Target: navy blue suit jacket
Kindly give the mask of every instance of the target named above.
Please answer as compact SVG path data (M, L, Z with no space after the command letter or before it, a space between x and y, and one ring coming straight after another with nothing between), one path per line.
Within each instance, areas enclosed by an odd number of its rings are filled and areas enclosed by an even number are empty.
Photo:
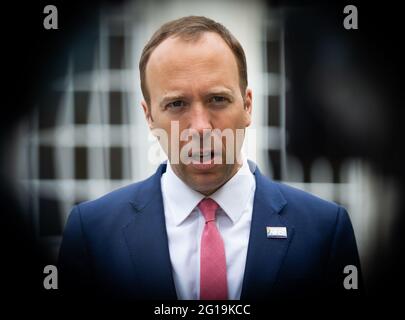
M162 164L154 175L143 181L135 183L110 193L97 200L83 203L74 207L67 221L59 256L60 289L77 294L89 291L107 297L130 299L177 299L172 273L165 222L160 179L166 168L166 164ZM259 300L277 296L290 295L306 296L314 294L327 294L346 293L342 281L347 275L342 272L346 265L355 265L360 272L358 254L353 229L346 210L342 207L286 185L274 182L262 175L257 167L249 160L249 164L256 180L256 187L247 257L242 289L241 299ZM266 226L287 228L287 239L267 238Z

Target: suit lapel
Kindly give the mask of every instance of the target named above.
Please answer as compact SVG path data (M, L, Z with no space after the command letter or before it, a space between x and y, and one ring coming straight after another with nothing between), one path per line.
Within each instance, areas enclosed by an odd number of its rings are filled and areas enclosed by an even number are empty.
M278 272L281 266L294 233L294 228L285 221L281 216L280 212L287 203L276 184L262 176L259 170L255 168L256 187L248 249L246 264L241 296L241 299L252 299L257 300L266 299L272 293L271 289L277 278ZM287 227L287 239L267 238L266 226L277 227Z
M132 260L136 278L134 286L134 294L136 298L147 299L177 299L172 273L165 222L163 203L160 181L161 176L167 167L164 163L151 178L144 182L139 192L143 193L133 197L136 199L131 204L135 211L132 221L123 228L124 235Z

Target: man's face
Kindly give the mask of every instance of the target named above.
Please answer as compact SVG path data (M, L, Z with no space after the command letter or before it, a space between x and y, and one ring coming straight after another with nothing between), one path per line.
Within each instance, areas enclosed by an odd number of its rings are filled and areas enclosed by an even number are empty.
M178 37L165 39L152 53L146 67L146 81L150 99L150 106L143 100L142 104L150 129L162 129L168 134L168 145L161 143L177 176L193 189L206 195L213 193L231 178L237 171L240 165L236 160L240 153L240 146L235 147L235 143L227 143L225 138L220 139L219 147L209 147L203 146L203 132L207 138L207 130L217 129L232 132L236 140L236 131L243 131L251 123L252 95L250 88L242 93L240 87L238 68L234 54L224 41L217 33L205 33L196 41L185 41ZM192 163L183 163L177 153L175 158L173 152L180 153L187 143L190 147L191 136L185 142L178 136L171 124L177 122L180 134L187 129L199 134L202 148L196 150L199 154L193 153ZM226 162L226 152L232 152L235 160L230 163Z

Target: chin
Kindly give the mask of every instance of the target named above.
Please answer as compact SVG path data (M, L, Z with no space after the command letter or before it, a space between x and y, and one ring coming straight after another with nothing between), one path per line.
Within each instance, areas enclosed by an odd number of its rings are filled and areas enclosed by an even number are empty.
M224 178L212 177L207 176L209 175L201 175L200 177L196 177L189 180L189 184L192 189L201 193L206 194L210 194L217 190L218 189L224 184L225 180Z

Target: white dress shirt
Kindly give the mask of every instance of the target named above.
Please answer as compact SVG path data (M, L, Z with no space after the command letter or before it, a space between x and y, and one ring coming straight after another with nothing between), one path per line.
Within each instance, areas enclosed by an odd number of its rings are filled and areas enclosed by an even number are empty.
M174 281L178 299L187 300L199 300L200 282L200 244L204 223L204 219L200 211L196 206L205 196L186 185L173 171L168 163L166 172L162 175L161 182L169 249ZM230 300L240 299L248 246L253 206L253 202L256 185L254 176L250 171L246 158L244 158L242 166L234 176L224 185L209 197L216 201L220 207L217 213L216 221L218 229L224 241L227 269L228 295Z

